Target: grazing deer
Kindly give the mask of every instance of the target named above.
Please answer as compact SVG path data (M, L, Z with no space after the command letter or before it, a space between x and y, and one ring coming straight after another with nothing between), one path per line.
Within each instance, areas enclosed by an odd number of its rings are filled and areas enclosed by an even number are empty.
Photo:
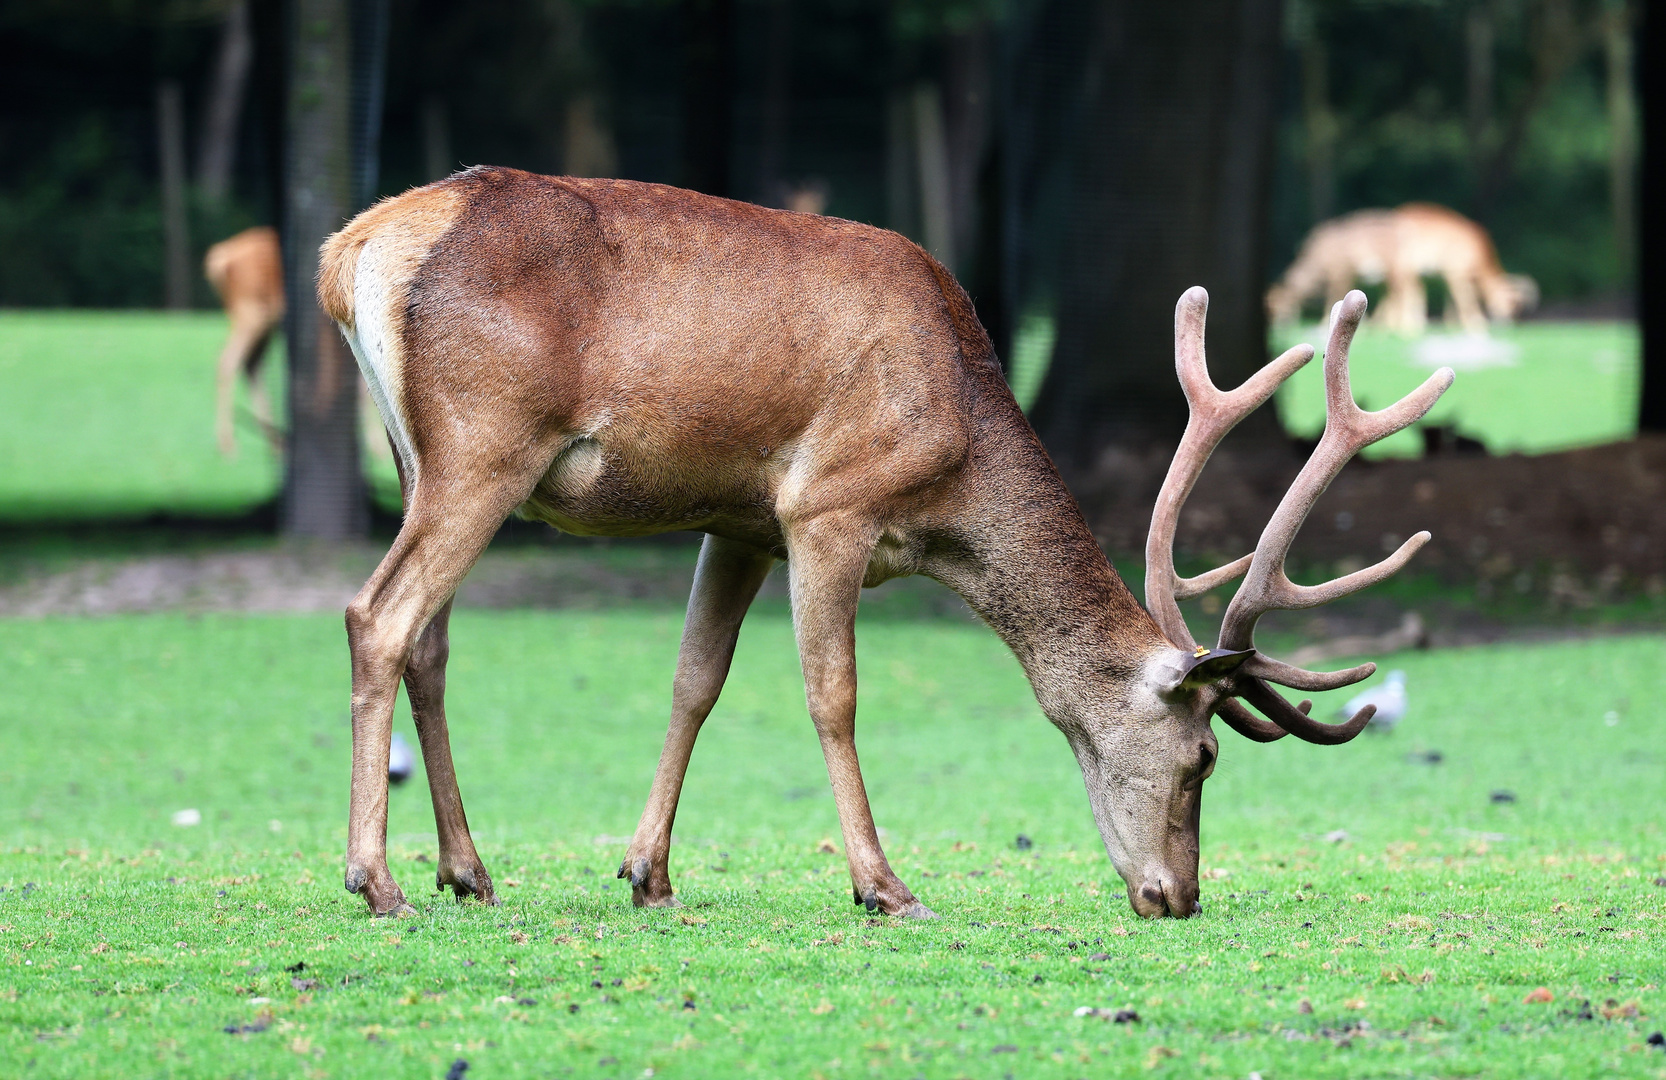
M1188 290L1176 309L1177 367L1193 414L1154 512L1148 550L1147 613L1112 569L1007 386L969 300L945 269L903 236L851 222L766 209L653 184L540 176L479 167L377 204L325 242L318 281L320 304L345 332L392 436L407 502L403 526L389 553L345 613L352 664L353 763L345 883L379 914L410 910L386 863L387 766L395 691L405 681L431 786L440 848L436 885L492 902L493 884L470 839L449 750L443 697L452 593L510 512L578 534L635 536L680 529L705 532L673 685L670 727L645 810L620 868L639 906L674 906L668 863L673 818L695 738L721 692L743 616L774 562L786 559L807 699L837 802L855 902L893 915L931 915L886 863L855 751L855 617L861 589L904 574L927 574L958 592L1015 652L1045 712L1074 749L1106 849L1138 914L1190 916L1197 910L1199 793L1217 758L1212 713L1249 738L1347 742L1367 724L1369 711L1339 725L1320 724L1269 685L1326 690L1368 677L1373 664L1327 675L1294 668L1256 652L1253 628L1265 610L1315 606L1392 575L1429 537L1421 532L1383 563L1318 587L1295 586L1284 575L1285 552L1312 504L1356 450L1419 419L1452 379L1446 370L1385 412L1362 413L1350 395L1345 354L1365 304L1357 292L1338 305L1325 366L1330 420L1318 448L1279 506L1253 554L1192 580L1175 577L1171 547L1181 505L1218 440L1313 354L1298 345L1229 394L1214 389L1203 365L1204 291ZM1214 650L1194 645L1177 603L1247 573Z
M1536 304L1539 290L1530 277L1505 274L1487 231L1477 223L1443 206L1412 202L1393 210L1361 210L1317 225L1306 237L1296 259L1266 297L1270 315L1277 320L1295 320L1305 300L1320 294L1333 304L1358 281L1388 283L1387 295L1380 311L1383 324L1397 332L1418 336L1426 327L1428 306L1423 277L1437 274L1445 280L1452 301L1446 314L1469 333L1485 333L1488 316L1497 321L1510 321Z
M231 327L218 361L215 429L220 453L230 458L237 450L233 427L235 384L240 373L247 380L256 421L278 450L282 447L273 427L270 400L259 374L271 335L283 318L285 303L281 254L278 233L270 227L253 227L209 247L204 260L205 275L220 298Z
M284 452L284 434L273 425L270 398L259 373L272 335L281 323L286 306L279 234L270 227L252 227L212 246L205 255L205 274L221 300L231 327L217 363L216 436L221 455L235 457L237 450L233 426L235 383L240 372L247 381L255 420L276 453ZM377 458L385 461L392 454L361 383L360 389L361 423L367 445Z

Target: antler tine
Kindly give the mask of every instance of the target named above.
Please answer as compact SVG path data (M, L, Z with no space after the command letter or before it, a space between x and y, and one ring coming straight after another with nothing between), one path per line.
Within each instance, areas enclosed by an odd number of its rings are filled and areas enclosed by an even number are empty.
M1337 724L1327 724L1310 719L1305 708L1294 706L1264 681L1258 678L1248 678L1240 681L1240 694L1264 714L1272 718L1276 724L1302 740L1319 745L1337 745L1351 740L1364 730L1376 711L1376 705L1366 705L1348 721Z
M1244 706L1236 700L1229 697L1224 697L1215 705L1215 712L1231 727L1241 735L1253 741L1263 743L1275 741L1289 734L1287 730L1277 725L1256 717Z
M1424 416L1454 379L1450 367L1439 370L1414 392L1388 408L1375 412L1363 411L1353 399L1347 367L1348 349L1366 308L1365 296L1355 289L1333 308L1331 330L1324 362L1328 419L1318 447L1290 487L1262 533L1242 587L1229 606L1222 627L1219 648L1234 650L1252 649L1254 628L1261 615L1270 610L1316 606L1374 584L1398 571L1430 537L1420 532L1388 558L1371 567L1318 586L1296 586L1286 575L1285 562L1294 537L1315 503L1342 468L1360 449L1404 428ZM1257 666L1250 673L1306 689L1346 685L1371 674L1365 667L1329 674L1310 672L1258 656L1248 662ZM1326 739L1333 738L1355 721L1334 727L1303 720L1308 727L1324 729ZM1266 693L1282 702L1269 688Z
M1189 421L1154 507L1146 551L1146 599L1149 612L1169 641L1188 649L1196 647L1177 602L1200 594L1238 577L1252 566L1249 555L1224 566L1189 579L1180 579L1174 571L1173 542L1181 510L1207 460L1221 439L1245 416L1263 403L1290 374L1313 358L1311 346L1295 346L1230 392L1218 390L1208 375L1204 345L1208 295L1200 286L1185 291L1177 304L1175 316L1175 360L1177 373L1189 406Z

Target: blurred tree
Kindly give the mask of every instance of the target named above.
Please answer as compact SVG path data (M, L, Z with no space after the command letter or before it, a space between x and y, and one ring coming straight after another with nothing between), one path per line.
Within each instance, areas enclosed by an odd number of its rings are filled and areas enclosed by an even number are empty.
M1643 79L1642 112L1644 126L1642 175L1640 295L1648 299L1666 294L1666 11L1656 4L1645 5L1641 13L1640 63ZM1641 306L1643 337L1642 379L1639 414L1640 431L1666 435L1666 311L1659 302L1643 302Z
M683 94L683 187L723 197L732 194L731 160L734 130L733 117L736 55L735 44L735 0L682 0L684 49Z
M208 202L218 204L226 198L230 190L246 85L253 60L253 44L248 0L232 0L226 11L218 52L206 90L200 129L196 182L199 193Z
M368 532L368 506L360 468L357 429L357 386L352 359L336 328L315 303L316 254L325 238L340 227L354 206L352 24L349 0L291 0L284 240L286 270L289 437L280 527L290 536L342 541Z
M1111 0L1084 5L1083 22L1065 21L1087 40L1072 76L1083 93L1078 126L1068 147L1069 213L1059 297L1057 347L1033 415L1038 429L1053 454L1068 466L1090 466L1106 444L1177 439L1187 415L1174 375L1171 311L1185 287L1201 284L1210 290L1209 360L1217 384L1233 386L1264 363L1266 332L1262 301L1265 280L1268 195L1280 26L1280 0L1178 0L1163 4ZM1265 416L1246 424L1247 431L1276 436L1276 422Z
M187 212L184 116L181 89L178 81L167 79L159 83L156 90L157 138L162 212L164 267L164 307L174 310L190 308L194 273Z

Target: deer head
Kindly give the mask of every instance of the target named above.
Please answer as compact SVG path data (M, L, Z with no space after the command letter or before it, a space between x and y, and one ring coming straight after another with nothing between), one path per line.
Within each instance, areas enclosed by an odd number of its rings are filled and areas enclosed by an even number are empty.
M1300 345L1283 354L1233 391L1223 393L1209 379L1203 351L1207 293L1195 287L1183 294L1176 309L1176 365L1191 416L1154 508L1147 546L1146 605L1166 642L1146 652L1137 677L1121 680L1120 697L1095 709L1096 717L1065 727L1085 776L1097 824L1137 914L1189 916L1198 908L1199 813L1202 787L1219 755L1212 715L1254 742L1270 742L1288 735L1327 746L1348 742L1364 729L1374 711L1370 706L1342 724L1325 724L1310 718L1310 702L1292 705L1272 684L1308 691L1336 689L1365 679L1375 671L1374 663L1331 673L1304 670L1263 655L1254 644L1255 623L1269 610L1315 607L1378 582L1397 572L1431 537L1420 531L1383 562L1317 586L1296 585L1285 573L1286 554L1302 522L1339 471L1358 451L1422 418L1454 379L1450 369L1441 369L1409 396L1380 412L1365 412L1352 399L1347 366L1348 348L1366 309L1365 295L1355 290L1334 307L1324 366L1328 420L1318 446L1281 501L1251 554L1191 579L1176 576L1172 548L1179 514L1211 452L1236 423L1268 399L1280 384L1314 356L1310 346ZM1243 575L1245 581L1228 607L1217 644L1213 649L1196 644L1178 605Z

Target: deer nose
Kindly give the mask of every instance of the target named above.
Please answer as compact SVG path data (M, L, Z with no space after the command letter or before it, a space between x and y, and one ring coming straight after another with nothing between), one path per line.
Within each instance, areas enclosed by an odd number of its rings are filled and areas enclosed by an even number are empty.
M1165 916L1188 918L1201 912L1201 906L1198 900L1198 887L1195 881L1163 878L1144 882L1137 888L1131 888L1128 895L1132 907L1137 914L1146 918L1160 918Z

